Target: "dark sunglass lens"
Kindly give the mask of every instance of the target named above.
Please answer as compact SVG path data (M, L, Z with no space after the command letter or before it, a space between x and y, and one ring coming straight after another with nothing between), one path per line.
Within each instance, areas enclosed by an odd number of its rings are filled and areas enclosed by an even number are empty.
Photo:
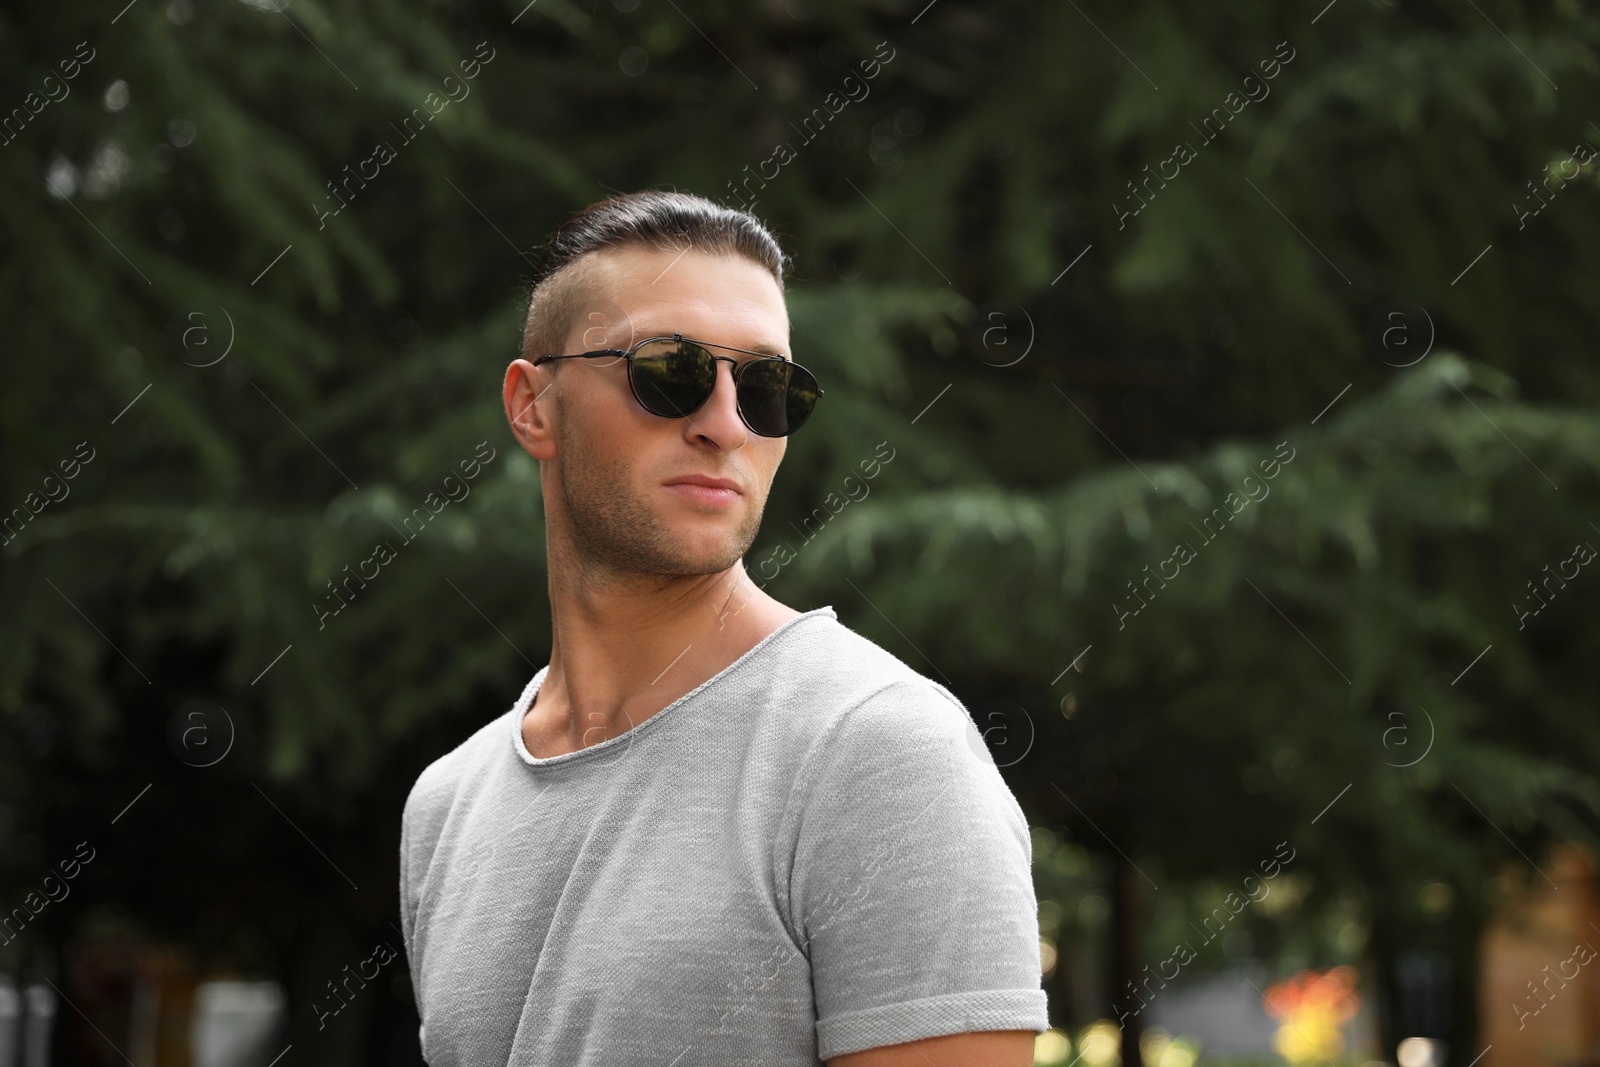
M741 370L738 394L740 409L750 427L758 434L771 437L785 436L797 430L808 418L817 400L818 390L816 379L808 371L788 360L775 359L749 361Z
M715 362L704 348L690 343L666 339L650 342L639 349L631 362L630 373L636 396L648 411L666 417L682 417L698 409L712 393L715 383Z

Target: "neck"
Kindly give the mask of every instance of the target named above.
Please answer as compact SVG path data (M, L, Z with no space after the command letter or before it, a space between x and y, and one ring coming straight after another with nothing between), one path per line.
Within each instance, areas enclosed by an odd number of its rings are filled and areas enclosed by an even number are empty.
M552 544L549 593L552 612L551 662L534 705L525 716L524 737L533 755L545 756L587 747L628 731L721 671L788 619L799 614L766 595L748 576L741 560L723 572L708 575L615 577L595 574L592 568L563 566Z

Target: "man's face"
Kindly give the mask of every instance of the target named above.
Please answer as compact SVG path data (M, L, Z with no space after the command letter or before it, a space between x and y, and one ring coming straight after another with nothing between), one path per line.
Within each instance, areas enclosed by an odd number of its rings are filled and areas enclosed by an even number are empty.
M554 384L536 403L548 423L553 448L524 446L542 462L548 526L561 522L549 510L559 505L579 556L619 575L685 576L721 573L740 561L755 539L773 477L786 449L786 439L762 437L751 432L738 415L731 364L718 361L715 391L700 408L684 418L664 418L644 410L630 390L626 360L572 359L525 370L538 391ZM644 338L680 333L687 338L744 349L790 354L788 319L782 293L771 273L743 257L625 247L591 254L593 271L561 354L627 347ZM689 474L730 479L740 492L728 503L710 503L668 483ZM757 357L711 348L712 354L744 361Z

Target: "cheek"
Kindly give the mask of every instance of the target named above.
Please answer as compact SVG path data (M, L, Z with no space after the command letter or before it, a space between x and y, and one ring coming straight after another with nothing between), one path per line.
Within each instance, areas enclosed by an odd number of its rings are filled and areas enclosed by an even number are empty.
M677 436L682 433L682 421L660 418L638 408L630 393L625 398L614 401L609 397L595 406L594 417L574 431L582 439L577 443L591 483L603 483L609 492L639 497L650 493L669 475L683 471L682 445ZM662 458L670 455L679 457L675 463L664 462Z
M667 423L640 408L629 389L624 372L616 370L615 381L607 380L608 372L597 372L572 382L570 391L562 397L560 406L564 420L564 437L586 456L610 461L611 457L647 451L644 441L650 431L658 429L653 423Z
M764 442L767 446L761 453L753 471L754 491L757 500L764 503L769 494L787 447L787 437Z

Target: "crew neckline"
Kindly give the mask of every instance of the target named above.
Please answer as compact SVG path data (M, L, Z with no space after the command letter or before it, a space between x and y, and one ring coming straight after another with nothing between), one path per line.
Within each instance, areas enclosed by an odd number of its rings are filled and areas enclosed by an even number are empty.
M527 684L509 714L513 748L523 764L534 769L563 766L603 756L631 745L641 733L725 678L733 674L755 659L763 649L806 619L822 615L837 620L837 615L830 604L800 614L782 624L722 670L667 706L621 734L598 744L550 757L535 757L527 749L522 736L522 723L548 673L549 665L542 667Z

